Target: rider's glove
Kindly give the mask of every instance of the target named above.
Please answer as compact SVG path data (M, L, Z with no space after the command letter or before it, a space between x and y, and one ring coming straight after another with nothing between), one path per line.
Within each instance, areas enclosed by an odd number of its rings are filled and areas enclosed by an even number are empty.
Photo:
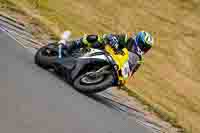
M119 44L115 42L110 42L110 44L114 49L114 50L118 51Z
M119 42L116 36L115 36L111 34L107 34L109 35L104 35L104 38L107 44L111 45L112 48L114 48L114 50L118 50L119 44Z

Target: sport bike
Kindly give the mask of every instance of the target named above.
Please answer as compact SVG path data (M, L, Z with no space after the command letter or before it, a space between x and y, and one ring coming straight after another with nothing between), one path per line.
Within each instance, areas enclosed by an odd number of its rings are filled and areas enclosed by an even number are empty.
M110 87L119 86L123 86L126 82L128 78L130 71L128 63L129 52L126 48L122 49L122 52L116 53L110 45L106 45L104 49L84 48L74 50L71 54L64 50L63 58L58 58L58 45L53 43L42 47L36 52L35 57L35 63L41 67L48 70L54 70L57 74L61 76L76 89L81 92L86 93L96 93L104 90Z

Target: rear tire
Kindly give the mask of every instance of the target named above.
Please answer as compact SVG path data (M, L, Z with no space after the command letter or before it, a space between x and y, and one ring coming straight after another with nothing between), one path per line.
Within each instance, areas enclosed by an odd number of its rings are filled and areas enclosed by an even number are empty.
M52 56L48 56L44 54L45 52L48 48L48 46L45 46L41 48L36 52L35 57L35 64L36 64L41 67L47 69L51 68L53 66L53 62L57 59L57 56L56 55Z

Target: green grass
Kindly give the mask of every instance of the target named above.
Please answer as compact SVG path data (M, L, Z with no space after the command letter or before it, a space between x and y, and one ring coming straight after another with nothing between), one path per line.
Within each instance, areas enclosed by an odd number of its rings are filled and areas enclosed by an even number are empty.
M114 32L118 33L125 32L136 32L142 30L150 31L155 37L155 46L149 54L145 56L145 63L136 74L134 79L129 82L129 94L139 99L149 106L155 112L156 112L164 119L171 122L174 126L181 126L188 131L197 133L200 132L200 78L200 53L200 47L199 43L200 33L200 4L199 0L148 0L150 1L142 0L120 0L116 1L112 0L102 0L98 1L86 0L59 0L55 2L55 0L19 0L6 0L15 4L29 15L36 19L57 36L66 29L71 30L74 36L80 36L86 33L103 33Z

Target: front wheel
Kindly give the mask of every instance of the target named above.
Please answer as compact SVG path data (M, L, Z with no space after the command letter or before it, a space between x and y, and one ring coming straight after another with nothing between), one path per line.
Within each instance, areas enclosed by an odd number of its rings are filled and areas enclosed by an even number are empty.
M102 74L98 74L97 76L96 71L92 71L92 70L88 72L85 72L81 74L74 80L73 84L76 89L81 92L86 93L95 93L106 90L109 87L113 86L113 82L114 78L113 77L112 72Z

